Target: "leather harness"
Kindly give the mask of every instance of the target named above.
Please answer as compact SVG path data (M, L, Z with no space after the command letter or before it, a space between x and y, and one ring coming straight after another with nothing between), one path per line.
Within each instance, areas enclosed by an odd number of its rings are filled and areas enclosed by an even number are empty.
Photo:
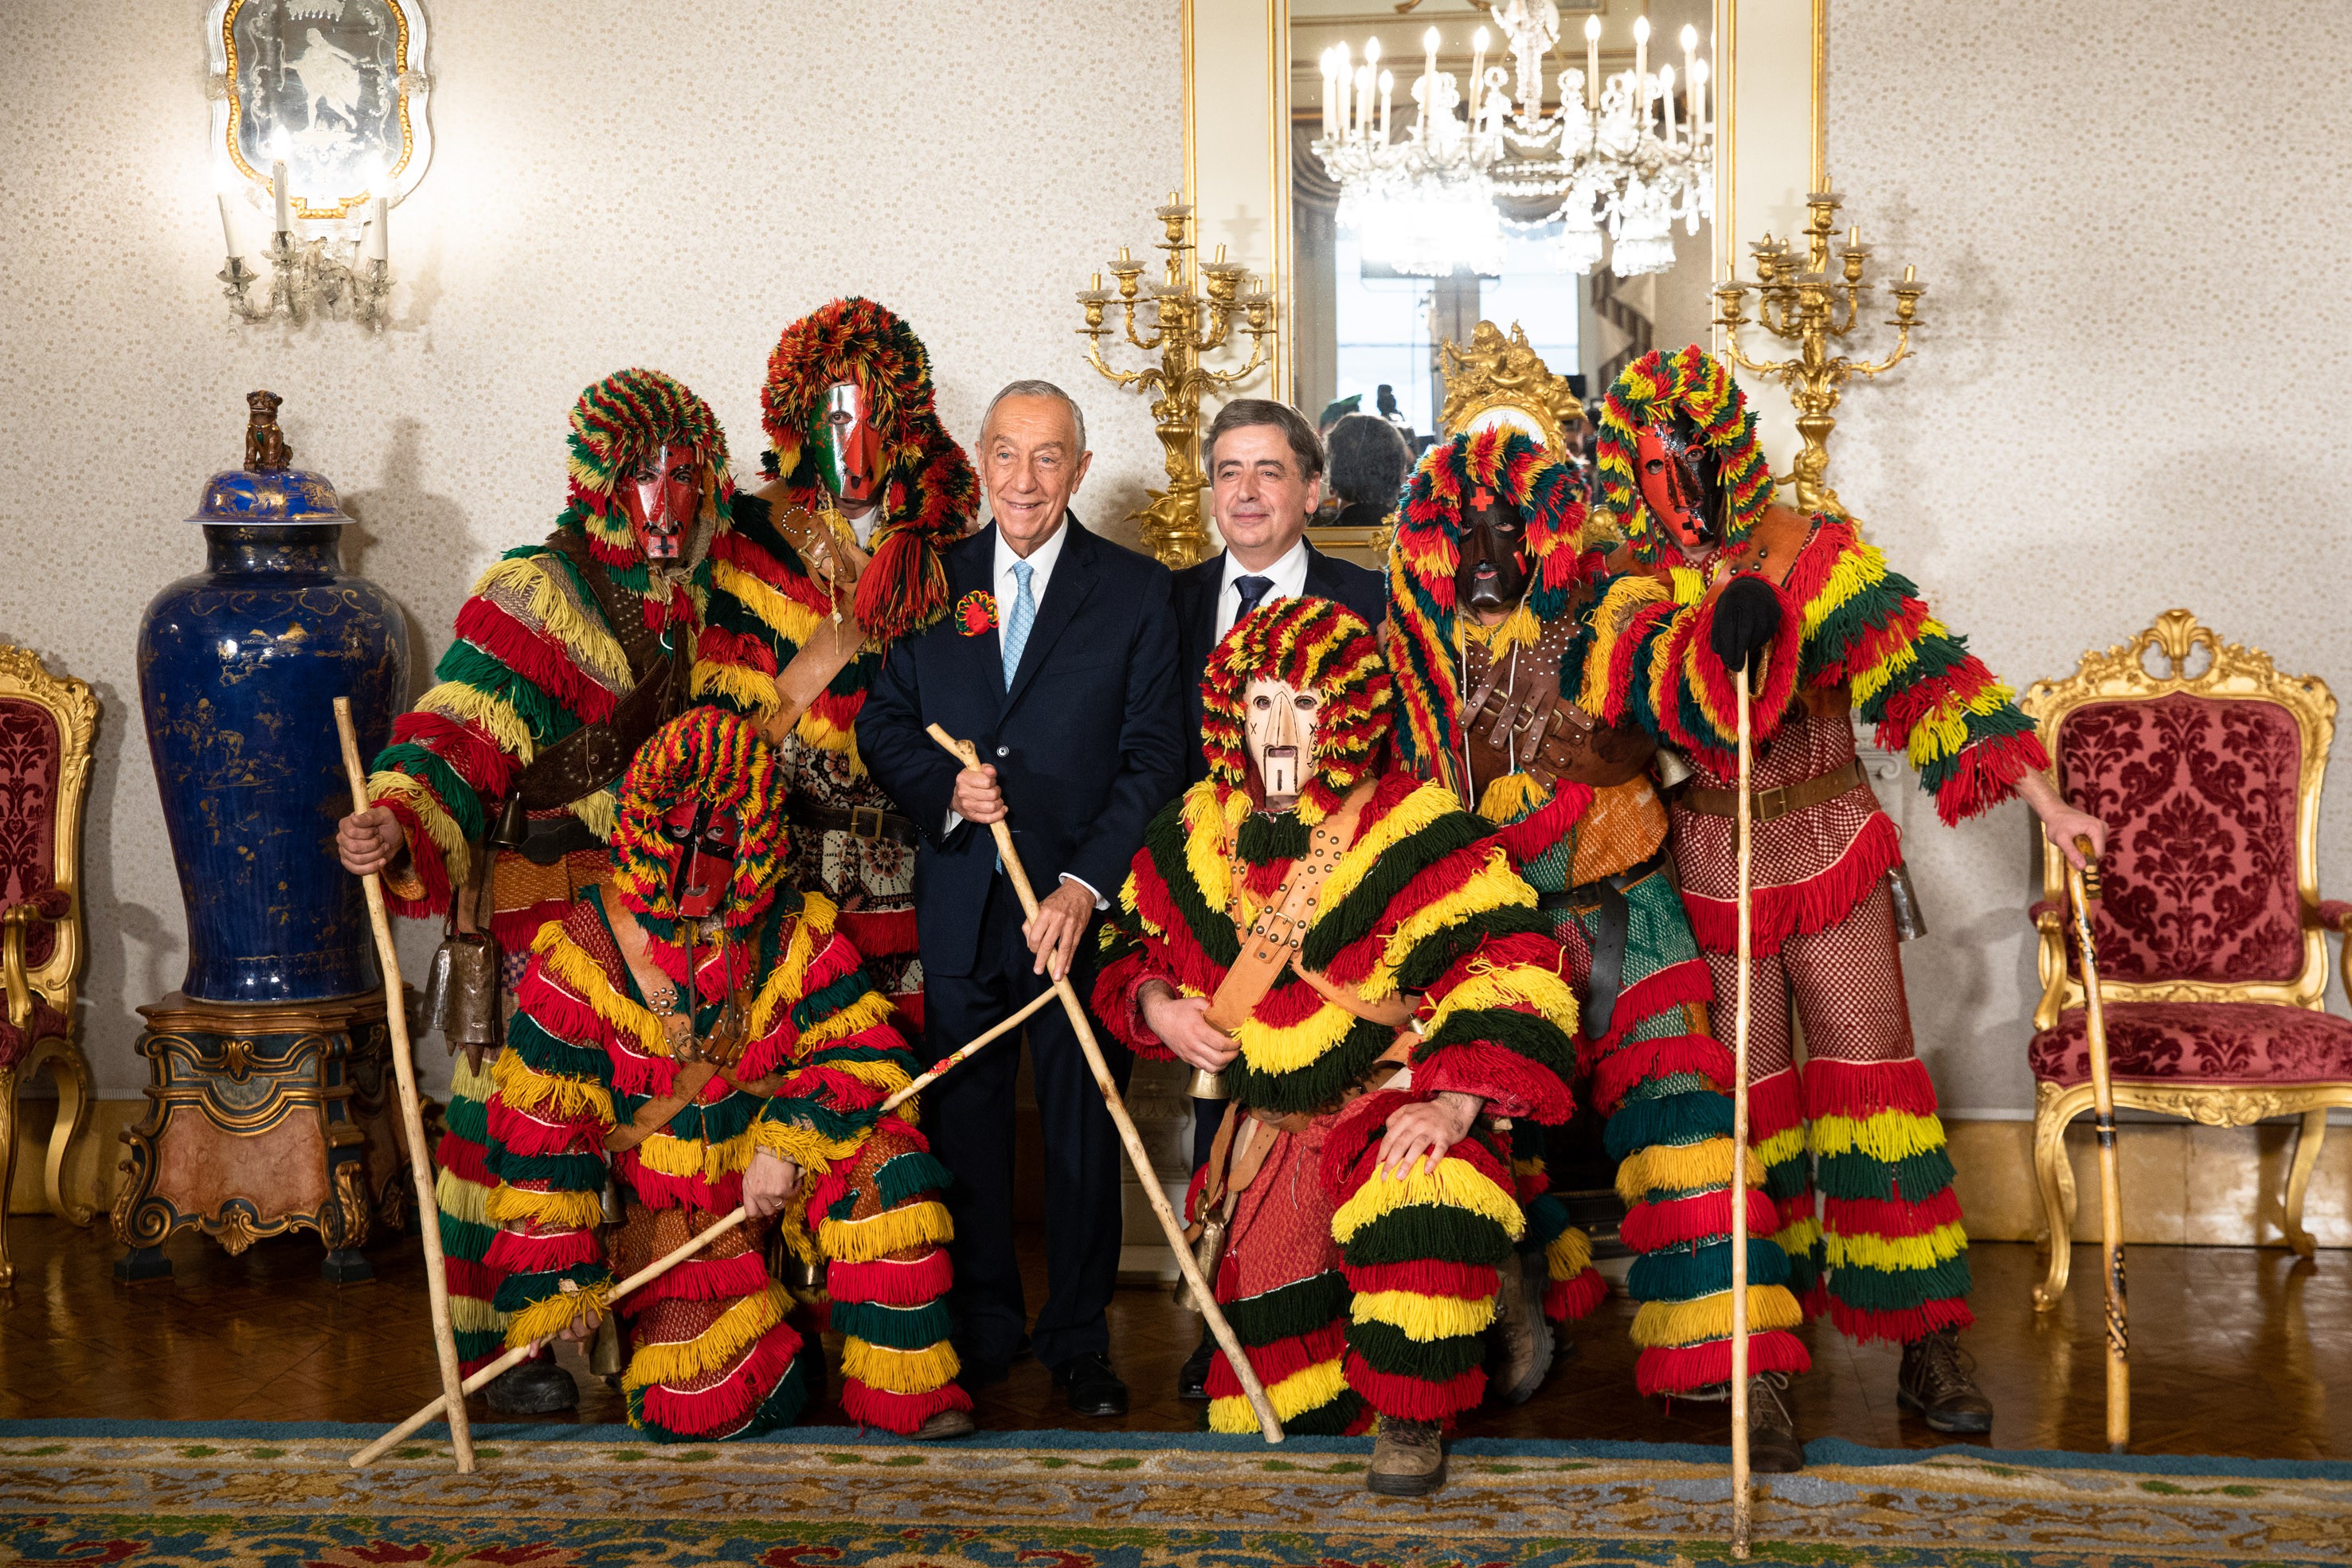
M774 527L810 569L812 579L824 587L833 613L819 619L808 640L775 677L780 706L764 727L770 742L781 746L803 713L829 688L834 679L857 656L868 635L853 611L856 582L872 558L851 538L845 538L827 518L793 505L776 516Z

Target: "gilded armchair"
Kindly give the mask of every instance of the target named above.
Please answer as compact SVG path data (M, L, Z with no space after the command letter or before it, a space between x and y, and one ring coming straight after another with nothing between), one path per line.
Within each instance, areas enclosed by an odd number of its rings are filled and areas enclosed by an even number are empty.
M2129 643L2084 655L2074 677L2032 685L2021 700L2054 760L2065 798L2105 821L2110 833L2094 920L2116 1105L2230 1127L2294 1113L2302 1120L2285 1190L2281 1228L2294 1250L2309 1257L2315 1246L2301 1219L2331 1106L2352 1106L2352 1023L2323 1010L2328 967L2325 933L2345 934L2352 904L2317 896L2317 814L2336 703L2320 680L2279 674L2268 654L2223 643L2186 611L2174 609ZM2063 1132L2091 1103L2082 994L2067 939L2063 862L2044 853L2044 899L2034 905L2043 987L2029 1057L2036 1085L2034 1162L2052 1244L2047 1277L2034 1291L2038 1308L2054 1308L2067 1283L2075 1193ZM2159 675L2147 667L2151 653L2169 666Z
M79 1226L91 1223L92 1210L67 1202L62 1189L64 1165L73 1143L86 1130L93 1094L89 1066L78 1040L74 998L84 941L78 875L81 806L90 766L98 706L86 683L52 676L29 651L0 644L0 988L5 988L5 1011L0 1011L0 1288L14 1281L6 1246L7 1205L16 1159L18 1088L46 1067L58 1089L58 1111L46 1160L46 1192L50 1209Z

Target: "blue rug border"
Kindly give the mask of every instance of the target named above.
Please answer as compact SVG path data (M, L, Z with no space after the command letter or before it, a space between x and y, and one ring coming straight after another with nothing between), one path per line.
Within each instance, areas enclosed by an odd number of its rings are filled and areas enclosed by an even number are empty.
M2352 1462L2340 1461L2005 1449L1966 1444L1901 1449L1871 1448L1842 1438L1823 1437L1804 1445L1809 1462L1855 1467L1900 1467L1946 1458L2030 1469L2091 1469L2158 1476L2352 1481ZM335 1422L158 1421L65 1417L0 1420L0 1441L50 1437L260 1440L369 1439L382 1434L381 1425ZM984 1430L956 1441L956 1449L1154 1450L1175 1448L1197 1452L1262 1452L1269 1447L1253 1436L1200 1433L1103 1432L1054 1428L1035 1430ZM1727 1465L1729 1449L1720 1446L1622 1441L1472 1437L1454 1440L1450 1451L1465 1458L1642 1459ZM476 1426L477 1443L572 1441L648 1447L646 1435L622 1425L501 1423ZM888 1433L852 1427L797 1427L749 1441L757 1446L830 1448L898 1446L905 1440ZM1292 1437L1278 1447L1282 1453L1363 1453L1363 1438ZM415 1434L415 1441L446 1441L446 1429L436 1422Z

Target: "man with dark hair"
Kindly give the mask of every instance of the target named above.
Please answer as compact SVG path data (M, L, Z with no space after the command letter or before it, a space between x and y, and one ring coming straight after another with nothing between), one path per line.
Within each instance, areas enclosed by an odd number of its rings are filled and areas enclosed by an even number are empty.
M1205 437L1204 463L1211 479L1213 511L1227 549L1174 577L1179 674L1190 737L1184 755L1183 781L1187 787L1209 776L1201 739L1203 719L1202 684L1210 654L1229 629L1257 606L1281 599L1314 597L1339 602L1375 627L1382 622L1386 594L1379 573L1318 552L1304 537L1307 524L1321 502L1325 459L1321 443L1305 417L1286 404L1265 399L1238 399L1221 409ZM1180 1394L1186 1398L1206 1399L1205 1382L1215 1348L1206 1333L1180 1375ZM1194 1167L1202 1165L1224 1109L1222 1099L1195 1099Z
M1329 457L1329 486L1342 505L1334 526L1344 528L1379 528L1397 506L1404 481L1415 460L1410 445L1398 430L1383 418L1351 413L1333 423L1326 438Z

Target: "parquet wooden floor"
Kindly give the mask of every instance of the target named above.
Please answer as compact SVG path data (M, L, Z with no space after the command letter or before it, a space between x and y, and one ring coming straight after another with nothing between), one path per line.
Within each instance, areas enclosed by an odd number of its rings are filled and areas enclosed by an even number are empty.
M390 1238L370 1248L377 1281L340 1290L318 1279L319 1248L308 1238L264 1241L238 1259L186 1232L167 1246L178 1273L172 1282L126 1289L111 1281L112 1239L38 1216L11 1222L17 1286L0 1295L0 1417L237 1418L391 1423L437 1395L421 1264L412 1239ZM2352 1460L2352 1254L2333 1250L2306 1264L2280 1250L2142 1247L2131 1252L2135 1451ZM1988 1243L1973 1249L1979 1326L1965 1338L1999 1413L1990 1442L2000 1448L2105 1448L2100 1304L2087 1248L2075 1260L2074 1289L2051 1320L2036 1320L2028 1293L2042 1264L2032 1246ZM1529 1405L1465 1419L1466 1435L1721 1442L1723 1408L1640 1400L1632 1390L1631 1303L1616 1297L1572 1332L1577 1346ZM1855 1347L1819 1323L1808 1330L1816 1369L1796 1384L1801 1431L1887 1448L1948 1442L1896 1409L1893 1349ZM1125 1430L1191 1430L1198 1409L1172 1397L1173 1373L1200 1331L1162 1290L1122 1288L1111 1310L1115 1360L1136 1396ZM1026 1362L980 1403L982 1424L1010 1430L1090 1425L1066 1413L1045 1369ZM619 1399L572 1360L583 1381L583 1420L620 1422ZM1042 1256L1034 1233L1026 1239L1033 1301L1042 1296ZM830 1403L810 1418L840 1421Z

